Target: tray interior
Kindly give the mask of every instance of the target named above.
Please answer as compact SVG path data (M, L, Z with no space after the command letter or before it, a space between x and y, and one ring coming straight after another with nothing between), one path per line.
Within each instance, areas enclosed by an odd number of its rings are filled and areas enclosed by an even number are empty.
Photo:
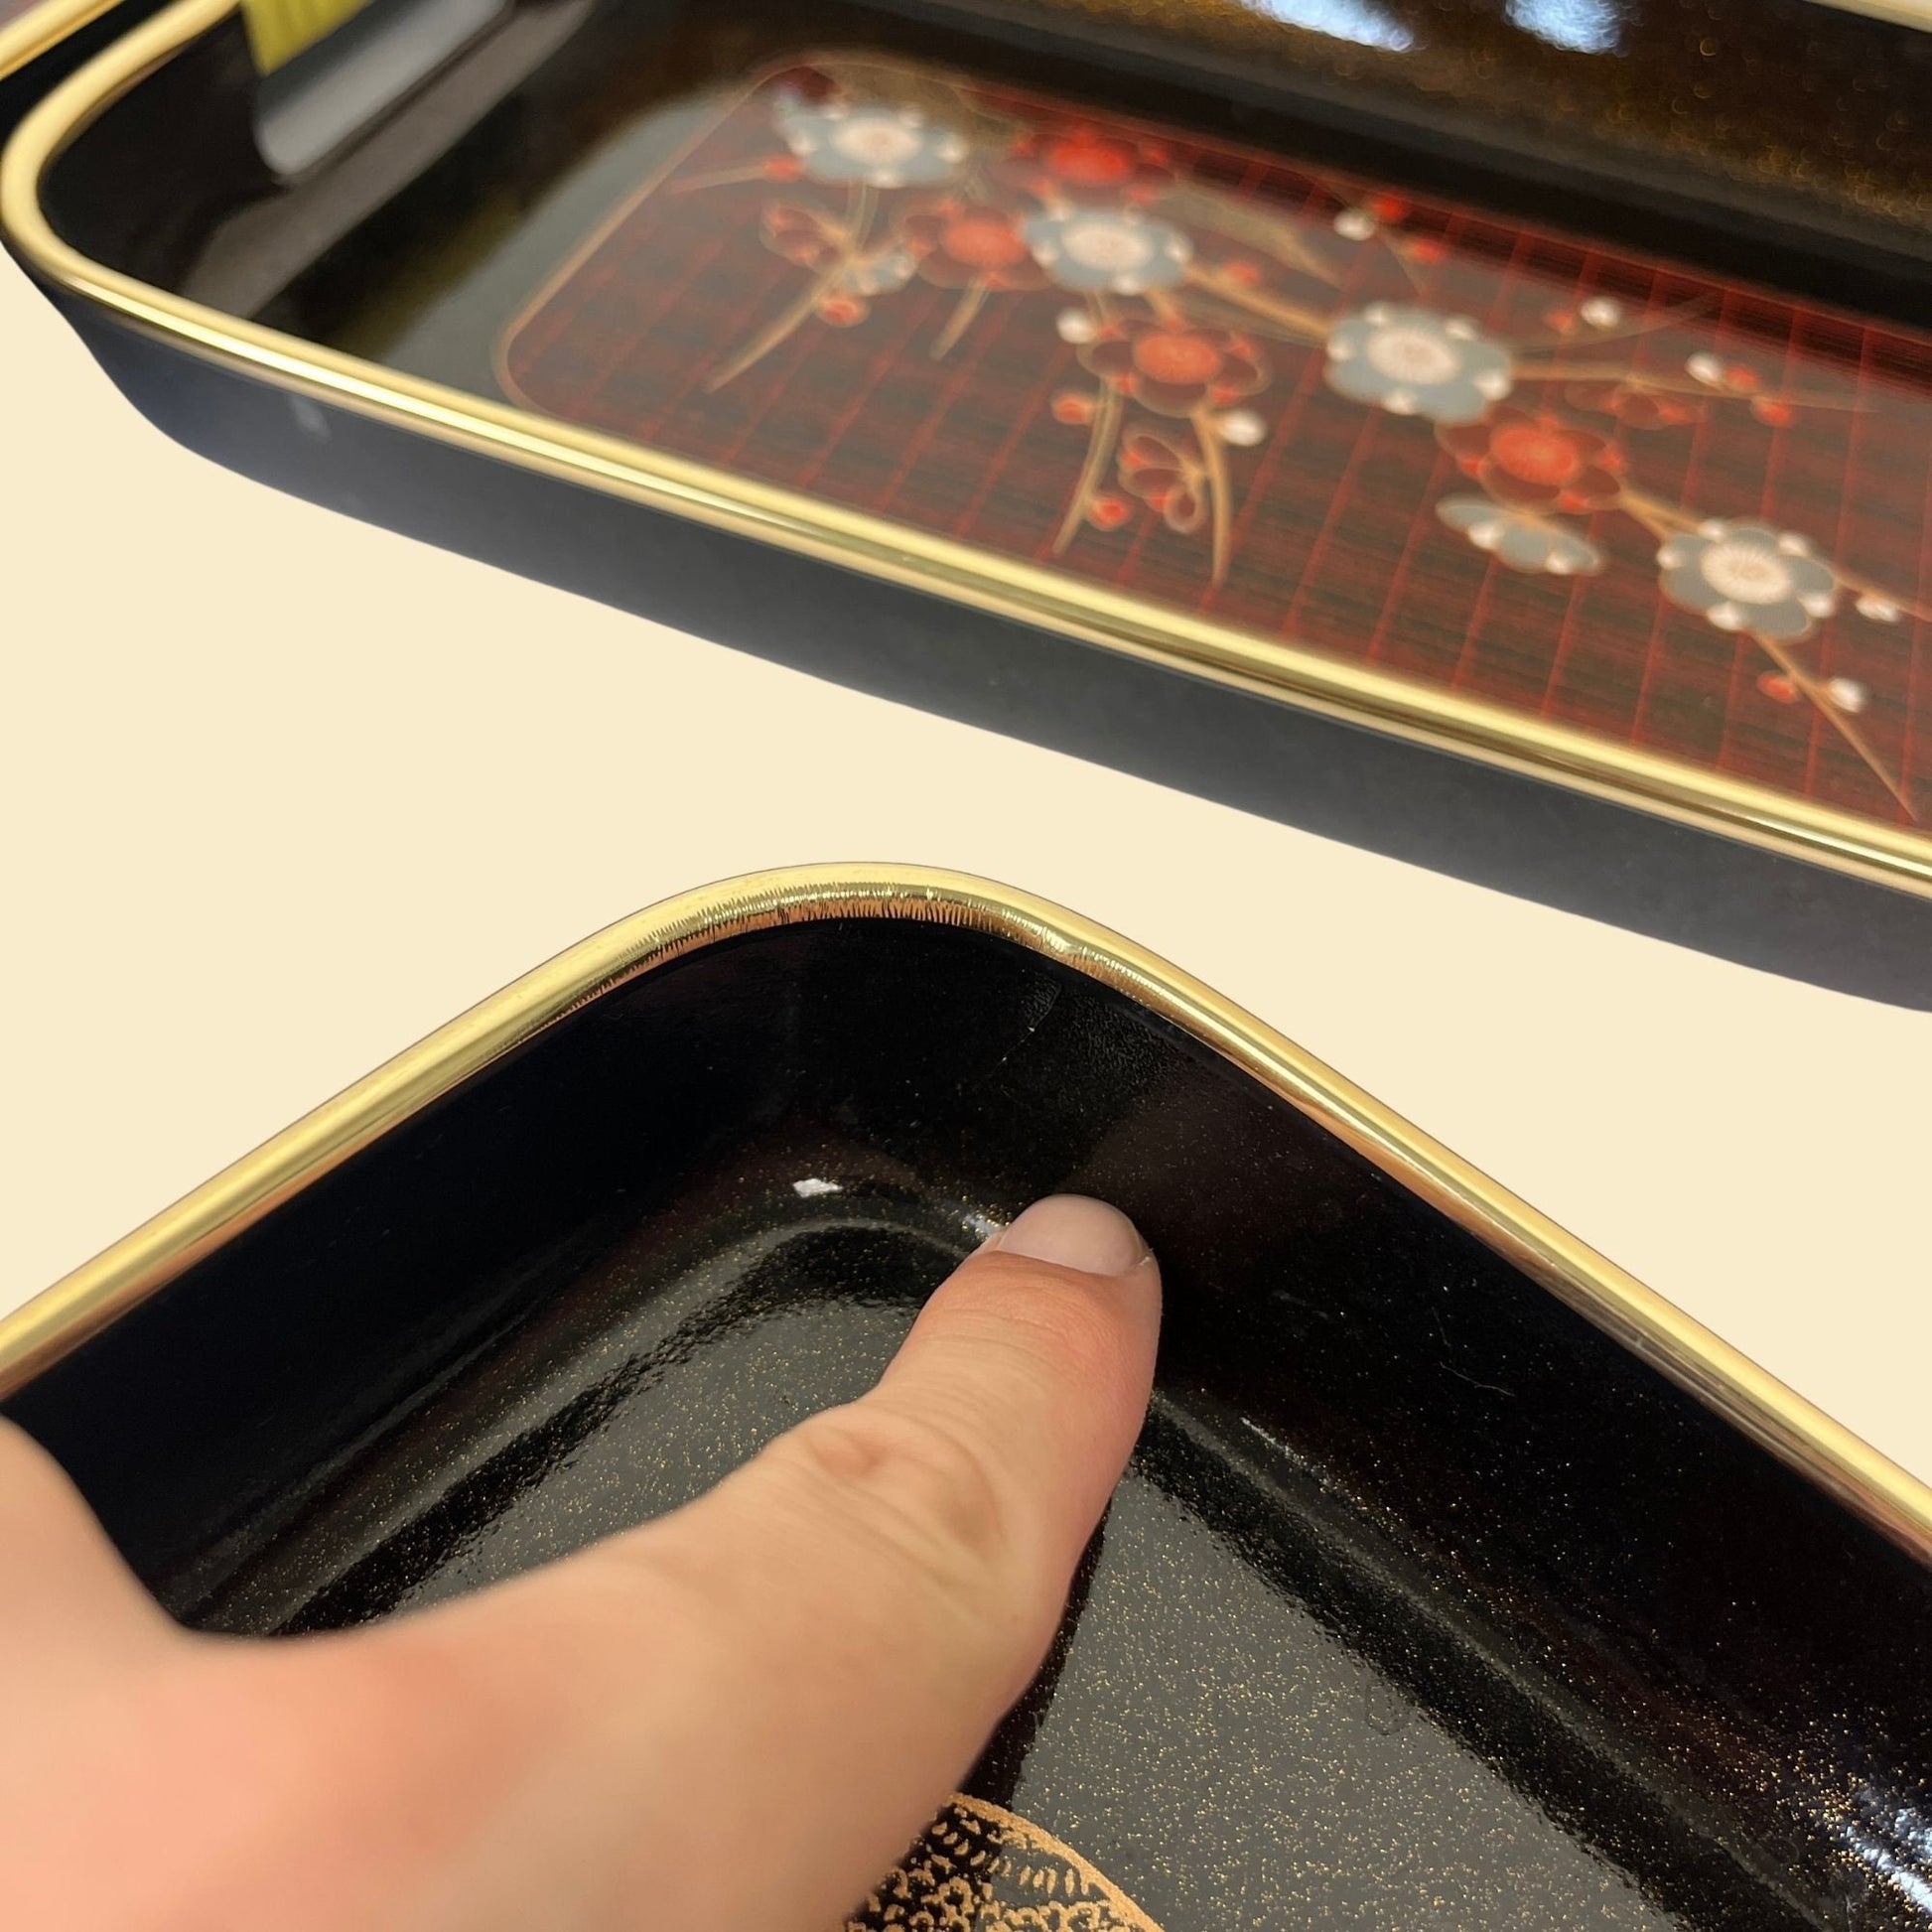
M717 943L601 996L301 1192L14 1396L6 1409L62 1455L145 1579L190 1622L260 1633L340 1626L483 1585L683 1501L812 1408L857 1394L889 1355L922 1293L990 1227L1038 1192L1075 1187L1119 1200L1162 1251L1170 1303L1156 1405L1133 1466L1085 1566L1055 1654L967 1786L1074 1846L1170 1932L1234 1925L1871 1927L1932 1923L1930 1576L1478 1242L1220 1056L1102 985L1013 943L938 924L872 919L799 924Z

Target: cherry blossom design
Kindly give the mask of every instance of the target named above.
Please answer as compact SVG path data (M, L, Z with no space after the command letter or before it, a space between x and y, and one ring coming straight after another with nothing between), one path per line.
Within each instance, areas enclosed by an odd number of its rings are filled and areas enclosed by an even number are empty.
M1190 450L1153 431L1134 431L1122 440L1117 470L1122 487L1160 513L1169 528L1189 535L1201 527L1210 505L1205 469Z
M1627 427L1639 430L1673 428L1697 421L1706 413L1701 399L1676 395L1645 386L1640 378L1619 378L1601 381L1582 381L1569 384L1565 398L1576 408L1612 416Z
M761 225L764 242L778 254L819 276L813 312L835 326L850 326L865 319L872 298L903 289L918 265L916 256L903 245L894 244L855 254L845 229L818 209L790 204L775 204L765 208Z
M1169 322L1135 315L1103 329L1078 348L1079 359L1089 370L1158 414L1185 417L1210 406L1223 407L1260 390L1269 379L1266 366L1249 338L1225 328Z
M1183 280L1193 256L1192 242L1177 226L1143 214L1137 207L1077 208L1067 213L1041 213L1025 220L1022 231L1035 260L1056 285L1080 292L1138 296L1154 289L1173 288Z
M1803 536L1754 521L1712 519L1668 539L1657 552L1662 593L1672 602L1703 617L1721 630L1745 632L1782 643L1808 636L1818 620L1832 614L1838 601L1837 577Z
M841 279L844 285L857 293L868 296L897 292L907 284L918 264L913 252L901 246L889 246L857 256Z
M795 265L817 272L830 267L844 252L840 230L818 209L792 204L774 203L763 208L760 230L766 246Z
M1011 211L988 204L947 202L907 213L899 223L899 234L916 259L919 277L941 288L963 289L977 284L994 291L1026 290L1044 286L1045 274L1032 255L1018 220Z
M917 108L874 103L853 104L837 98L815 104L794 92L785 92L776 101L773 118L777 130L808 178L822 183L864 185L881 191L915 185L936 185L953 179L969 155L970 144L958 130L930 121Z
M1474 424L1442 426L1438 440L1492 498L1507 503L1577 512L1613 502L1621 489L1622 453L1604 436L1552 415L1505 404Z
M1862 682L1845 676L1835 676L1813 687L1835 711L1854 716L1863 711L1869 702L1869 690ZM1784 672L1765 672L1756 679L1757 689L1765 696L1780 704L1796 704L1807 695L1795 677Z
M1446 525L1462 533L1470 543L1508 567L1521 572L1569 576L1594 574L1603 568L1605 558L1598 546L1577 532L1526 507L1498 502L1485 495L1465 494L1446 497L1437 504L1437 515Z
M1763 387L1762 378L1747 365L1725 362L1722 357L1711 351L1701 351L1690 354L1685 363L1685 372L1702 386L1725 393L1749 395L1758 392Z
M1047 202L1113 205L1150 196L1174 183L1175 172L1163 145L1104 132L1089 124L1031 129L1020 134L996 172L1006 181Z
M1441 424L1472 424L1514 386L1509 351L1483 335L1472 321L1420 307L1378 302L1339 320L1327 334L1325 375L1329 386L1345 397L1402 415L1419 415Z
M988 305L1051 286L1064 294L1019 313L1037 324L1041 356L1086 371L1086 386L1049 387L1044 409L1085 441L1050 545L1052 554L1124 529L1145 509L1201 547L1207 584L1225 583L1242 526L1242 494L1270 473L1240 459L1269 441L1271 424L1246 403L1276 379L1270 365L1312 348L1334 395L1427 425L1469 483L1435 505L1440 524L1508 570L1562 579L1603 571L1634 527L1657 562L1658 598L1752 640L1769 664L1757 686L1766 702L1810 704L1910 813L1907 787L1862 731L1865 688L1811 667L1796 646L1841 608L1873 628L1932 621L1932 608L1827 561L1802 537L1747 518L1714 518L1646 484L1645 436L1744 408L1775 431L1806 408L1852 408L1846 395L1785 392L1771 375L1704 346L1661 351L1698 314L1581 290L1543 315L1544 332L1509 341L1432 301L1430 267L1449 252L1439 236L1411 231L1412 210L1398 198L1327 186L1333 239L1383 251L1360 270L1404 274L1413 293L1345 308L1277 274L1337 286L1334 243L1309 246L1310 216L1255 205L1135 130L1088 122L1075 110L994 138L973 94L926 86L916 102L847 97L827 75L776 86L769 151L709 174L678 174L670 193L796 180L843 192L818 207L809 188L761 206L764 243L800 270L794 295L704 379L709 391L734 380L803 327L849 328L914 279L958 297L929 350L945 356ZM1613 345L1654 338L1643 355Z

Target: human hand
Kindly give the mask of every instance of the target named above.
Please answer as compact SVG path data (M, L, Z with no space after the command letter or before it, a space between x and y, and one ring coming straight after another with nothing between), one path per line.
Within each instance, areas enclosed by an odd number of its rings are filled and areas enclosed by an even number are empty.
M1031 1208L936 1291L875 1391L792 1430L697 1502L521 1579L450 1604L347 1632L269 1641L184 1632L140 1588L61 1471L19 1431L0 1425L0 1922L35 1932L828 1932L934 1815L1045 1654L1077 1562L1133 1447L1149 1394L1159 1319L1160 1270L1127 1219L1098 1202L1062 1196Z

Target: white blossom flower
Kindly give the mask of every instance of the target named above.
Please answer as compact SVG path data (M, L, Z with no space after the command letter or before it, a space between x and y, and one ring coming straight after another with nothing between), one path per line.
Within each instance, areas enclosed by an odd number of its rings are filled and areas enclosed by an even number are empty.
M1834 574L1803 536L1754 521L1710 519L1693 531L1671 537L1658 551L1662 591L1667 598L1725 631L1745 631L1787 642L1804 636L1837 606L1838 586Z
M1023 233L1036 261L1059 286L1077 291L1140 295L1152 288L1173 287L1182 279L1193 254L1190 239L1174 225L1146 215L1136 208L1077 207L1067 212L1035 215L1023 224Z
M823 183L868 185L883 191L910 185L928 186L951 180L968 156L970 143L956 130L928 119L916 109L874 103L850 104L838 99L815 105L793 91L781 93L773 110L776 129L809 178Z
M1260 444L1266 437L1268 427L1256 412L1246 409L1232 409L1212 418L1213 428L1221 440L1238 447L1252 447Z
M1473 545L1514 570L1567 576L1594 574L1603 567L1604 555L1594 543L1563 524L1525 508L1498 503L1486 495L1470 494L1447 497L1437 504L1438 517L1447 525L1463 533Z
M1325 376L1330 387L1352 399L1405 415L1418 415L1441 424L1472 423L1514 387L1509 352L1482 333L1472 321L1418 307L1377 302L1336 322L1327 336Z

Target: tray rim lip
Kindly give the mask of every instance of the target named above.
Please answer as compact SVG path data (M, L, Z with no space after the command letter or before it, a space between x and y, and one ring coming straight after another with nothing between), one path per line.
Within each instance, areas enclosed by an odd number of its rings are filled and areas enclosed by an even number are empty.
M11 1394L255 1221L454 1087L612 989L721 941L785 925L871 917L948 924L1014 943L1082 973L1154 1013L1299 1110L1488 1246L1921 1562L1932 1565L1932 1489L1695 1319L1259 1019L1132 940L1034 895L957 872L904 864L799 866L742 876L688 892L618 920L520 977L310 1112L0 1320L0 1398Z
M0 79L8 78L72 34L113 10L120 0L43 0L0 29Z
M97 263L57 236L40 204L40 183L64 149L113 102L202 34L241 10L242 0L175 0L61 83L21 121L0 160L0 229L44 282L136 333L212 365L486 456L1176 670L1824 866L1912 896L1932 897L1932 829L1894 825L1479 699L1146 601L871 514L382 367L182 298Z

